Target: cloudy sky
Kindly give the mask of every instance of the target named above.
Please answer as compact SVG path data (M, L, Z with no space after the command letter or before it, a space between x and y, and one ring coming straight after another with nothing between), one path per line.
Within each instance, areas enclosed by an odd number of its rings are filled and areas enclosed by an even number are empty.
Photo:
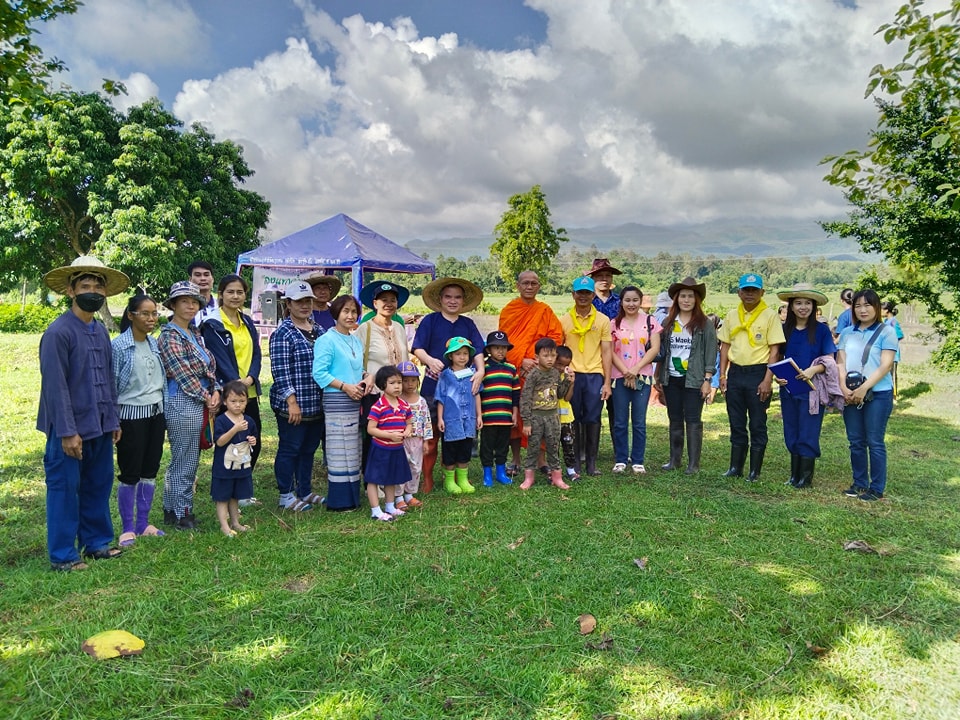
M268 237L277 238L342 211L398 241L491 233L512 194L542 185L557 224L579 228L633 222L658 225L744 217L832 218L845 210L840 193L822 182L821 157L862 146L876 119L875 107L862 97L870 67L902 57L903 48L887 47L873 31L894 18L900 0L665 0L88 0L78 13L41 27L40 45L70 66L69 82L77 89L97 89L105 76L126 82L131 105L156 95L186 123L202 122L220 139L238 140L256 174L249 184L269 199L273 207Z

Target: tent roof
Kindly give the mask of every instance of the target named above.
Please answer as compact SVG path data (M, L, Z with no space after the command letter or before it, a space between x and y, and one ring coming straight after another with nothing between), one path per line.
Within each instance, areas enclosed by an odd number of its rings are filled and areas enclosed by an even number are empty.
M436 268L433 264L363 225L344 214L338 214L319 223L240 255L238 259L238 266L261 266L279 268L320 268L349 270L360 264L364 272L376 271L410 273L433 273Z

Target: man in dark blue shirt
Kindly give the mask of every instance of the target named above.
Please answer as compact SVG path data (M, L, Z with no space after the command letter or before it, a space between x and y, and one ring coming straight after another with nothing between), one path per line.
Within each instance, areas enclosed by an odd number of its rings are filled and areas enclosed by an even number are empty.
M44 456L48 551L52 570L81 570L87 567L80 554L93 559L107 559L119 556L121 550L111 547L114 537L109 501L114 475L113 446L120 437L116 387L112 367L112 350L107 330L94 318L107 296L124 292L130 281L124 273L104 266L95 256L81 256L68 266L55 269L43 277L48 288L72 298L71 308L52 323L43 334L39 346L41 387L37 429L48 435Z

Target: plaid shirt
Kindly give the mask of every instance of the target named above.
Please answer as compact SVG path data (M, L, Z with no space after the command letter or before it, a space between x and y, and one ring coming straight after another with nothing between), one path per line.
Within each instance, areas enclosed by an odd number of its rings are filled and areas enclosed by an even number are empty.
M287 317L271 335L269 340L270 364L273 380L270 392L270 402L272 409L283 417L287 416L287 397L294 395L304 418L319 417L322 413L322 391L312 377L314 346ZM325 331L314 322L314 331L318 337Z
M133 372L133 362L135 350L135 341L133 337L132 330L128 329L119 335L112 341L115 381L118 394L122 393L129 383ZM147 335L146 340L151 351L159 356L159 349L157 341L153 336ZM167 397L167 384L163 383L163 402L165 407Z
M205 349L198 329L192 326L186 331L169 321L163 328L158 339L160 358L168 379L172 379L183 393L199 401L204 401L210 397L212 389L219 389L215 374L215 362L212 353ZM188 331L193 335L194 342L185 335Z

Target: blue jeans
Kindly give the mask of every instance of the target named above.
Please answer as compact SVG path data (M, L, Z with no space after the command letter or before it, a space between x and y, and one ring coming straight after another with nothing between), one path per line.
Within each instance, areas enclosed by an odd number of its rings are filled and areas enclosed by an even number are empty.
M872 400L863 404L862 408L852 405L845 406L843 415L847 436L849 443L854 486L880 495L884 492L887 476L886 450L884 439L887 423L893 407L893 390L874 392Z
M277 415L278 443L274 465L274 469L277 486L280 494L296 492L297 497L302 498L312 493L312 474L315 454L321 442L324 428L324 424L316 420L293 425L287 419Z
M650 386L639 382L636 389L628 389L622 378L617 378L614 383L612 394L614 413L613 442L616 463L628 463L631 457L633 464L644 464L646 436L646 417L650 393ZM628 429L628 421L632 426L632 443L629 442Z

